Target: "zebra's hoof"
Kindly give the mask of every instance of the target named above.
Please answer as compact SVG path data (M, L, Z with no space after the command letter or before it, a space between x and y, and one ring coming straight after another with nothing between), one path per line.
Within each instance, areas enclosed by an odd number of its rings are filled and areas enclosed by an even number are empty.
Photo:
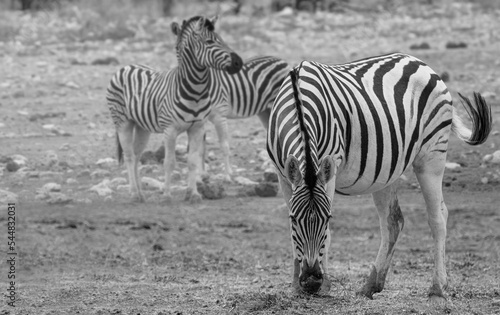
M202 198L200 194L198 193L192 193L190 197L189 198L189 202L192 204L200 203L202 200Z
M144 203L145 201L145 200L144 196L140 195L133 197L131 200L132 203Z
M443 307L447 305L447 301L445 297L443 296L434 295L430 295L428 299L428 303L433 306L436 307Z

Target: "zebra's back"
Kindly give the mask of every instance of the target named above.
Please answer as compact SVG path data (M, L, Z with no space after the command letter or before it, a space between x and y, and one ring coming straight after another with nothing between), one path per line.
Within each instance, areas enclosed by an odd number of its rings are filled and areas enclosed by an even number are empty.
M241 118L253 116L271 107L283 80L290 69L288 64L281 59L275 57L265 56L248 59L245 63L242 68L238 73L231 75L225 72L216 70L212 70L211 100L215 111L224 116L230 118Z
M167 72L159 72L147 66L141 65L129 65L118 70L112 78L109 84L106 97L113 121L116 127L121 125L126 121L133 121L143 129L150 132L161 133L165 126L165 122L171 120L171 117L166 117L170 111L166 106L173 104L172 95L167 92L175 87L175 83L173 74L174 70Z
M404 54L391 54L340 65L325 65L314 62L303 62L299 68L300 88L304 117L314 143L313 154L315 163L325 156L337 154L342 154L342 162L338 168L335 187L338 192L346 194L370 193L382 189L397 179L415 159L419 159L427 154L441 154L446 152L448 135L452 118L452 98L445 85L438 75L420 60ZM303 148L300 132L295 123L291 123L290 115L295 115L295 103L290 85L290 78L286 78L271 115L271 124L279 124L281 132L275 135L276 125L270 127L269 149L271 157L279 167L283 175L285 157L293 153L304 165Z

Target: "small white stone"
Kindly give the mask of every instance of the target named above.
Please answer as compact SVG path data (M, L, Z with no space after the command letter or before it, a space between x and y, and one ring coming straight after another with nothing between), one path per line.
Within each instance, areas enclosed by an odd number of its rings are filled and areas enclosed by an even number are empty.
M491 163L496 164L500 164L500 150L495 151L492 155L492 159L490 161Z
M488 154L484 156L482 160L486 163L491 161L493 159L493 155L492 154Z
M460 168L461 166L460 164L453 162L446 162L445 164L445 168L448 169L452 170Z
M89 191L97 193L100 196L104 197L112 194L113 192L113 190L109 187L110 181L109 179L104 179L102 182L96 185L92 186L89 190Z
M238 176L233 179L237 184L245 186L250 186L257 185L258 183L242 176Z
M60 192L61 190L61 185L53 182L48 182L50 183L46 183L42 188L43 191L50 192Z
M114 159L110 157L106 157L108 158L103 158L98 160L96 163L97 166L103 167L115 165L117 164L117 160Z
M75 179L73 178L69 178L66 180L66 184L75 184L79 182Z
M481 177L481 183L483 184L487 184L489 181L487 177L483 177L482 179Z
M158 180L148 177L143 177L141 180L142 186L146 189L159 190L163 190L164 186L164 184Z

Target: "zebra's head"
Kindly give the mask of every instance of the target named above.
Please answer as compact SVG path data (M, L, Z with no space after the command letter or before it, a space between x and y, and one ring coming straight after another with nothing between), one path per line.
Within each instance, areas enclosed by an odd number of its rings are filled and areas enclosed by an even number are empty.
M295 156L290 155L285 162L285 176L279 176L282 189L289 211L292 244L294 257L294 273L293 286L298 291L304 291L308 293L315 293L329 290L329 281L326 277L327 252L330 245L330 236L329 221L331 217L331 207L334 188L334 179L339 162L330 156L324 157L320 163L317 172L306 164L304 175L301 170L301 164Z
M228 73L233 74L239 71L243 64L242 59L235 52L231 50L218 34L214 31L214 27L217 20L217 16L211 19L199 16L195 16L184 22L181 27L175 21L171 25L172 32L177 36L177 42L176 46L178 58L182 59L198 69L206 67L227 71Z
M330 234L329 223L331 216L332 201L335 190L335 179L337 170L342 160L340 152L334 151L330 154L318 152L317 129L334 127L322 126L318 114L310 104L306 96L306 102L302 102L303 95L300 88L306 92L307 84L299 78L302 65L291 71L284 81L273 106L270 116L267 143L267 149L270 157L276 167L280 184L289 212L291 237L294 259L293 287L300 292L315 293L328 291L330 284L326 274L327 270L327 255L330 244ZM300 87L301 81L304 86Z

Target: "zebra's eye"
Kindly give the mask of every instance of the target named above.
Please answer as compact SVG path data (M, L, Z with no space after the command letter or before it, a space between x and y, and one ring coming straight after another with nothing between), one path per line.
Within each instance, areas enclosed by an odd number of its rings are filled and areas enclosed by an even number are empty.
M296 217L295 215L291 215L288 217L290 217L292 224L297 224Z
M215 41L211 39L207 39L205 42L205 43L210 45L215 43Z

